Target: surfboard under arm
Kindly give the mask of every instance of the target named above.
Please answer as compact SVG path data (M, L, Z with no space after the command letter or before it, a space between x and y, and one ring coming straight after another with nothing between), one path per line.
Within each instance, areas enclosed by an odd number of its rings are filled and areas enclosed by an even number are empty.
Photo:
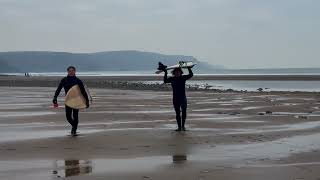
M75 85L68 91L66 96L65 99L65 104L70 107L74 109L82 109L86 108L86 100L83 96L81 92L80 87L77 85Z

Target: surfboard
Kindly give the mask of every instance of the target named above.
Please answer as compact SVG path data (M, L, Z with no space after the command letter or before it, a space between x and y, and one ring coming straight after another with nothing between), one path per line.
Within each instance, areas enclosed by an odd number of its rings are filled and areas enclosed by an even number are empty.
M178 64L166 67L166 68L164 69L169 70L177 68L185 68L192 67L196 65L197 65L197 64L190 61L191 62L182 61L181 60ZM163 72L165 71L161 70L160 65L161 67L160 63L161 64L163 63L159 62L159 65L158 71L154 72L157 74L159 74Z
M65 105L66 105L74 109L82 109L86 108L86 100L82 94L79 86L77 85L75 85L68 91L66 96L65 97ZM88 95L90 102L91 96L88 90L86 88L86 91Z

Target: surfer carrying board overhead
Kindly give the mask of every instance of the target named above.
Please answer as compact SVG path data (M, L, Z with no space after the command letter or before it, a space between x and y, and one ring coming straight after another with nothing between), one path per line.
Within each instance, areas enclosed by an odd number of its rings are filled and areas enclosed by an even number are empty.
M89 105L89 100L88 95L86 91L83 83L80 79L76 77L76 68L72 66L71 66L67 68L68 75L62 79L56 91L53 99L53 103L56 108L57 106L57 97L58 97L60 93L62 88L64 88L66 95L70 89L75 86L78 85L80 89L82 95L86 101L86 106L88 109ZM79 119L78 120L79 109L75 109L70 107L66 105L65 107L66 117L68 121L71 125L72 126L71 135L75 136L77 134L77 130Z
M185 127L185 123L187 114L187 100L186 96L185 87L186 80L187 80L193 77L192 66L191 67L187 67L189 74L187 75L183 75L183 70L179 67L173 69L172 74L174 76L167 78L168 73L166 68L163 68L164 74L165 72L164 79L164 83L171 83L172 88L173 92L173 103L176 114L176 119L178 127L179 128L175 130L178 131L186 131ZM182 111L182 115L181 117L181 113Z

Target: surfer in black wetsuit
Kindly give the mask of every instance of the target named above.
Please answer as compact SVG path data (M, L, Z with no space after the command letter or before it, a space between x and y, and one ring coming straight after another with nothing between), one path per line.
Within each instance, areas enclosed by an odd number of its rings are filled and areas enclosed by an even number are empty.
M83 83L80 79L76 77L76 68L72 66L71 66L67 68L68 76L63 78L60 83L55 93L53 100L53 104L57 105L57 97L58 97L60 93L62 88L64 88L65 92L65 95L74 85L78 85L80 89L82 94L86 100L86 105L88 109L89 105L89 99L85 89ZM76 135L77 131L78 124L79 120L78 117L79 111L80 110L71 108L72 107L65 106L66 117L68 121L71 125L72 126L71 135Z
M183 72L181 68L175 68L172 72L173 77L167 77L167 73L168 74L166 69L164 69L165 74L164 77L164 83L171 83L172 88L173 92L173 103L176 114L176 119L178 127L179 128L175 130L178 131L185 131L185 124L186 118L187 112L186 114L187 106L187 100L185 90L185 86L186 80L191 79L189 78L193 77L193 73L191 69L193 67L189 67L188 69L189 73L188 75L183 75L182 76ZM181 115L181 111L182 113L182 118Z

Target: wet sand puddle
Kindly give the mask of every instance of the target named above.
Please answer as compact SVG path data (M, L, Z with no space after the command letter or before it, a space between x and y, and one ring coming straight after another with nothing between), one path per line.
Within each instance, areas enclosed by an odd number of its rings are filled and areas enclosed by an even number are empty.
M49 100L50 96L45 96L41 95L41 96L34 95L34 96L29 94L24 96L14 95L15 94L6 96L2 94L2 97L0 97L1 102L4 103L18 103L16 104L23 103L40 103L38 102L44 103L48 103L48 98Z
M246 107L241 108L241 110L252 110L261 109L269 106L248 106Z
M55 112L49 111L32 112L32 111L25 112L21 111L14 111L10 112L0 112L0 117L19 117L32 116L36 116L51 115L56 114Z
M267 126L263 126L252 129L253 128L243 129L238 129L237 128L238 132L227 132L223 134L259 134L275 132L279 132L294 131L304 130L316 128L320 127L320 122L318 121L313 121L311 122L306 122L293 124L289 124L273 126L274 125Z
M47 103L6 103L4 104L0 104L0 109L3 110L9 110L22 109L26 109L41 108L43 106L49 104Z
M209 116L206 116L209 114L189 114L190 118L188 118L188 121L205 121L219 123L262 123L267 121L261 120L244 120L246 119L254 116L240 115L235 115L213 114Z
M215 119L213 118L198 118L196 119L190 119L187 121L209 121L219 123L264 123L267 121L255 120L235 120L240 118L224 118L226 119L220 118Z
M0 129L4 136L0 137L0 141L9 140L18 140L14 138L8 139L4 137L11 137L14 133L19 132L19 135L23 140L37 138L43 138L56 137L63 136L67 130L67 124L58 124L54 122L50 122L46 123L42 122L32 122L28 123L20 123L0 124ZM131 128L125 125L131 125L151 123L166 123L171 122L172 124L168 126L167 125L163 125L155 127L155 129L159 129L168 130L174 128L176 119L169 119L167 120L135 120L103 122L81 123L79 129L84 133L89 133L105 131L126 130L140 130L153 129L151 128ZM229 123L233 122L244 123L260 123L265 121L245 120L240 120L246 117L222 115L210 114L216 116L212 117L205 117L209 114L199 114L194 116L199 118L190 118L187 120L191 122L206 121L213 121L223 123ZM111 127L114 125L120 125L120 127L116 128ZM193 129L194 130L198 130L201 128ZM208 130L208 128L205 129Z
M84 112L85 113L93 114L96 113L104 114L102 113L111 114L109 113L114 114L159 114L168 113L172 113L175 111L171 110L140 110L134 111L134 110L132 111L100 111Z
M235 102L233 103L230 101L202 101L194 103L197 105L213 104L226 104L239 105L240 103L239 102Z
M200 127L194 125L194 122L206 121L220 123L253 123L260 124L266 122L263 120L258 120L252 119L253 116L243 115L239 115L209 114L204 114L200 113L196 114L191 113L188 120L190 123L186 126L192 131L202 131L215 132L225 134L254 134L275 132L305 130L319 127L320 123L317 121L295 123L291 124L262 126L257 126L253 128L228 128L226 127L221 129ZM68 132L66 124L57 124L53 122L46 123L38 122L32 122L34 123L10 124L1 124L0 128L3 135L0 139L0 141L9 141L20 140L35 139L64 136ZM170 130L176 128L175 119L169 119L167 120L142 120L138 121L136 120L128 121L97 122L89 123L81 123L79 129L83 134L107 131L126 131L149 130L153 129L160 130ZM145 124L147 123L161 123L153 127L147 127L143 128L129 127L126 125ZM19 138L15 138L16 132L19 132ZM119 125L119 127L111 127L114 125ZM251 120L246 119L252 117ZM161 112L160 110L155 112ZM169 122L171 124L165 124Z
M166 156L137 157L135 158L120 158L81 160L68 159L66 160L36 160L14 161L0 161L0 179L10 179L13 171L15 174L15 178L22 178L26 180L31 179L35 180L40 179L58 179L67 177L105 174L111 173L116 174L120 174L124 172L129 173L139 173L162 169L162 170L176 168L180 166L191 166L194 164L200 164L204 163L204 167L199 167L209 172L218 169L228 169L246 167L283 167L305 165L320 165L320 162L292 163L279 163L275 164L270 162L287 157L295 153L308 152L320 148L320 144L318 140L319 134L296 136L263 143L226 145L219 145L212 148L196 148L184 154L183 152ZM208 168L208 162L210 165Z
M320 117L320 113L317 111L315 111L311 113L299 112L272 112L266 115L271 116L276 116L274 117L278 116L280 117L283 116L288 116L297 118L306 119L309 117ZM257 114L265 114L265 112L260 112Z
M222 128L224 129L218 128L209 128L197 127L192 124L188 124L186 127L191 131L206 131L215 132L221 134L229 135L252 134L261 134L275 132L280 132L299 131L311 129L318 128L320 127L320 122L318 121L312 121L310 122L305 122L293 124L276 125L262 126L258 126L254 128ZM241 120L236 120L232 121L228 120L223 122L238 123L264 123L260 121L248 120L249 121ZM176 124L166 124L161 126L169 129L173 129L176 128Z
M199 112L214 111L229 111L234 109L230 108L222 108L216 107L218 108L210 108L196 109L192 109L191 112Z
M95 104L92 106L97 107L111 107L116 108L114 107L119 108L117 107L124 108L129 108L127 107L132 108L130 107L137 108L160 108L158 107L163 108L170 108L173 106L171 105L164 105L158 104L160 105L156 104L147 105L131 104L107 104L103 103L102 105L102 102L99 106L99 104Z
M143 99L147 100L160 99L171 99L171 96L169 95L159 95L158 93L154 93L144 92L145 93L138 92L136 93L133 91L129 93L127 92L123 94L119 93L121 94L116 95L115 96L114 91L112 95L99 95L99 97L94 97L95 100L120 100L139 100Z
M0 179L22 179L27 180L58 179L71 177L96 175L108 173L138 172L157 170L161 168L176 168L180 166L191 166L197 163L203 169L210 171L216 168L261 167L269 167L275 165L270 162L263 161L260 159L275 160L288 156L294 153L307 152L320 148L319 134L297 136L261 143L218 145L199 144L185 149L181 147L176 147L183 149L178 153L173 153L169 150L165 153L155 156L130 158L82 159L62 159L10 161L0 161ZM188 122L186 134L198 138L205 136L212 138L219 136L234 136L246 134L260 134L278 132L303 131L320 127L320 122L297 119L302 116L313 117L320 116L318 112L309 113L297 112L274 112L270 115L258 116L255 111L264 111L264 108L272 106L269 102L265 104L258 104L264 98L268 98L272 101L282 101L291 100L287 102L278 102L283 106L292 106L300 105L299 102L291 102L296 99L301 101L308 100L308 98L296 98L262 95L254 103L251 96L244 98L215 98L211 97L195 101L198 97L190 98L191 107L188 111ZM105 109L87 110L81 113L82 117L88 117L95 114L106 114L106 118L98 119L94 122L90 121L81 121L79 129L80 133L79 140L85 139L87 135L118 131L140 133L152 132L176 135L172 131L176 126L171 103L171 95L162 95L153 92L134 97L126 90L126 94L117 93L122 97L106 96L97 97L97 107L105 107ZM22 141L32 139L44 139L67 136L69 132L69 127L66 121L52 122L38 122L7 124L12 122L0 123L0 142ZM4 97L0 109L0 118L9 120L20 117L42 116L48 118L55 114L62 115L63 110L47 110L37 111L45 102L51 100L39 95L39 102L33 101L30 94L26 95L17 92L17 99L13 99ZM271 121L272 116L291 118L287 125ZM110 121L107 117L112 114L125 114L128 118L119 120L115 118ZM15 110L15 106L19 108L29 107L25 112L17 110L11 112L6 110ZM276 166L299 166L300 164L290 163L292 164L276 164ZM119 102L119 108L115 112L108 108L116 106ZM310 162L303 165L319 165L319 162ZM156 117L155 120L149 120L147 114ZM220 128L211 128L213 123L218 124ZM150 103L157 99L159 104L150 105ZM121 101L107 102L101 102L109 99ZM128 97L128 104L120 104ZM142 114L142 118L136 119L137 114ZM146 106L141 102L146 100ZM219 123L225 123L224 127ZM253 110L255 115L250 114ZM312 107L317 106L313 103ZM48 120L55 121L53 118ZM162 102L163 98L167 100Z
M31 139L40 139L66 136L69 131L65 125L58 125L54 123L33 123L29 124L2 124L0 127L2 135L0 139L1 142L15 141L19 140L19 141ZM159 120L155 121L143 121L139 122L131 121L133 122L126 121L120 122L98 123L85 123L80 126L80 135L92 134L94 133L116 131L134 131L157 130L164 130L169 131L176 128L175 120ZM187 129L191 132L204 132L229 135L252 134L259 134L275 132L295 131L311 129L315 128L320 127L320 122L316 121L312 122L306 122L302 123L281 125L273 126L258 126L255 128L210 128L198 127L192 124L193 123L187 125ZM122 124L128 124L145 123L147 122L172 122L172 124L163 124L154 128L150 127L139 128L131 127L104 128L99 126L107 125ZM231 120L229 119L221 122L238 123L262 123L261 121L247 120L249 121L241 120ZM60 127L60 129L48 130L48 126L56 127ZM18 131L19 136L16 136Z
M69 135L69 129L70 128L66 129L66 125L56 125L56 124L52 122L50 123L33 123L11 124L1 124L0 127L1 135L0 142L7 142L20 141L36 139L44 139L56 137L61 137ZM84 127L82 128L81 129L81 135L90 134L101 132L104 130L102 129L95 129L88 127ZM57 127L61 127L59 129L55 128Z

